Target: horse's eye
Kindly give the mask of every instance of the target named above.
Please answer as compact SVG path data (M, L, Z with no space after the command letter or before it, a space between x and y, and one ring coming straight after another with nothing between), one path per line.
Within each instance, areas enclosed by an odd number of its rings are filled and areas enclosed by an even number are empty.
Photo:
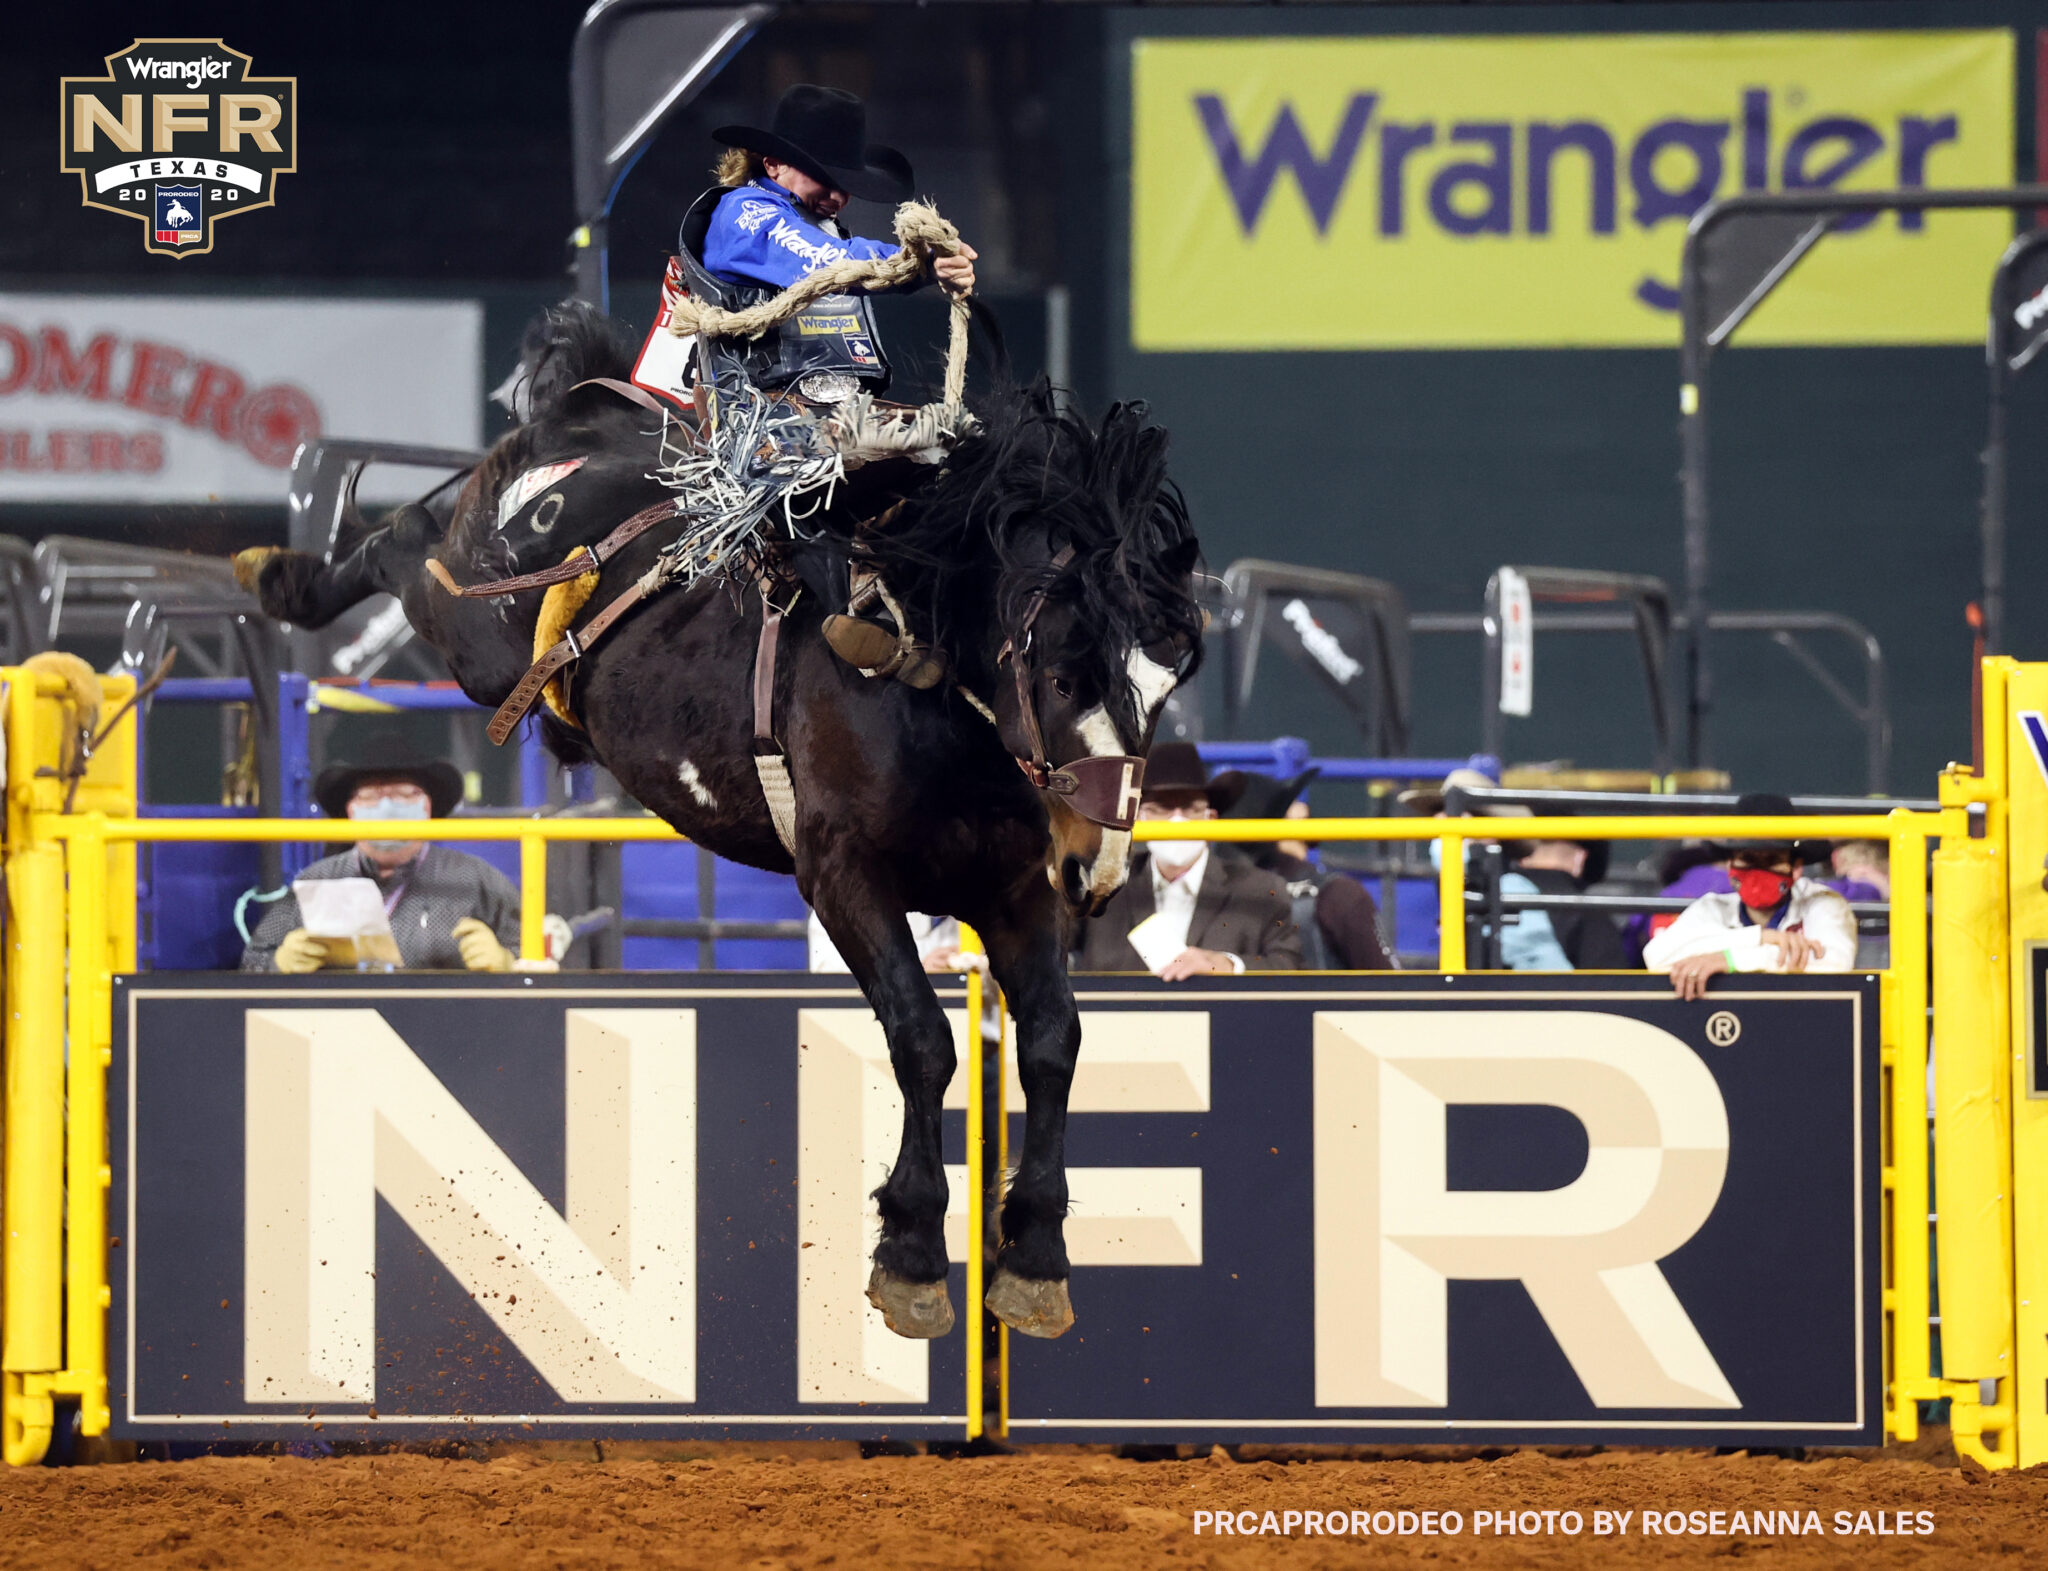
M1073 683L1064 677L1053 677L1051 685L1056 695L1063 700L1072 700L1075 694Z

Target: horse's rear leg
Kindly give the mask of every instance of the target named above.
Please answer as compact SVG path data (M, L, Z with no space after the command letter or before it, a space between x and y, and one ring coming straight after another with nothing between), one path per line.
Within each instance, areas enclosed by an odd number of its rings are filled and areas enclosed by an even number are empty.
M439 537L440 527L431 514L417 504L405 504L367 534L350 554L330 564L314 554L262 546L243 551L234 558L235 577L245 590L256 595L266 615L308 629L322 628L363 600L376 593L398 593L417 576L422 561Z
M911 1338L939 1338L952 1328L955 1317L946 1286L948 1264L943 1226L948 1196L941 1140L941 1100L957 1066L951 1028L922 965L903 913L865 883L821 878L812 890L815 909L883 1024L905 1110L898 1159L875 1196L883 1224L867 1294L894 1333Z
M1042 921L995 926L983 934L994 974L1017 1021L1017 1051L1020 1079L1026 1095L1026 1126L1022 1153L1002 1208L998 1263L985 1299L987 1309L1014 1330L1037 1338L1057 1338L1074 1324L1063 1229L1069 1201L1065 1169L1064 1140L1069 1092L1080 1045L1080 1026L1052 915L1041 912Z

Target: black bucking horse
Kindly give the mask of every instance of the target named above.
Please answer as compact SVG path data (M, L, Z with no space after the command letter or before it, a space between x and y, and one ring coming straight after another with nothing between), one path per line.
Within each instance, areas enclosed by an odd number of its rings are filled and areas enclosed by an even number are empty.
M916 1338L944 1335L955 1319L947 1293L940 1100L956 1069L952 1032L914 944L905 913L952 914L975 928L1014 1015L1027 1135L1005 1201L988 1309L1021 1333L1057 1337L1073 1322L1066 1242L1065 1112L1082 1033L1064 962L1073 918L1114 894L1128 872L1131 818L1134 776L1090 768L1142 758L1166 696L1200 659L1201 616L1192 588L1198 545L1165 465L1167 437L1131 405L1113 407L1098 428L1060 408L1044 383L986 399L981 428L936 469L893 459L855 471L790 554L805 589L786 613L773 666L773 731L795 792L794 854L780 843L757 771L753 678L765 611L752 579L719 575L641 601L575 663L567 692L573 727L548 714L541 721L559 757L600 761L640 803L721 857L794 876L883 1024L905 1109L899 1157L876 1195L883 1224L868 1293L895 1332ZM447 527L413 503L372 524L351 518L330 560L265 548L238 557L238 572L273 617L315 629L375 592L390 592L472 699L500 705L532 663L540 595L458 599L436 581L428 560L466 586L551 566L669 494L655 478L660 418L585 379L628 375L630 349L604 317L570 306L550 312L531 374L532 418L502 438L464 484ZM825 613L845 606L848 557L878 568L920 637L944 651L953 680L928 691L861 674L832 655L818 630ZM579 626L648 571L675 526L642 536L606 562ZM577 458L584 463L501 519L500 498L521 474Z

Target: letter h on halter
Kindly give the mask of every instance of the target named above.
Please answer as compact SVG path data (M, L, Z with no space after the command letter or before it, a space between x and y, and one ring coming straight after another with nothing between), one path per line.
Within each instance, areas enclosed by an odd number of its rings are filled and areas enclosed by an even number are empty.
M1126 760L1123 764L1114 815L1118 821L1134 821L1142 800L1141 788L1135 777L1136 771L1133 762Z

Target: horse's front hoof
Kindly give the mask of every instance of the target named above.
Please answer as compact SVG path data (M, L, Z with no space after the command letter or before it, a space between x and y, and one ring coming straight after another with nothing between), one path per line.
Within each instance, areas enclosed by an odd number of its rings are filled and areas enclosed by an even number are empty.
M865 1294L870 1302L882 1312L888 1329L900 1336L913 1339L934 1339L945 1335L954 1327L955 1315L944 1280L927 1283L913 1283L875 1265Z
M1073 1326L1075 1317L1066 1280L1025 1279L1005 1268L999 1268L985 1297L985 1307L1002 1322L1019 1333L1041 1339L1056 1339Z

